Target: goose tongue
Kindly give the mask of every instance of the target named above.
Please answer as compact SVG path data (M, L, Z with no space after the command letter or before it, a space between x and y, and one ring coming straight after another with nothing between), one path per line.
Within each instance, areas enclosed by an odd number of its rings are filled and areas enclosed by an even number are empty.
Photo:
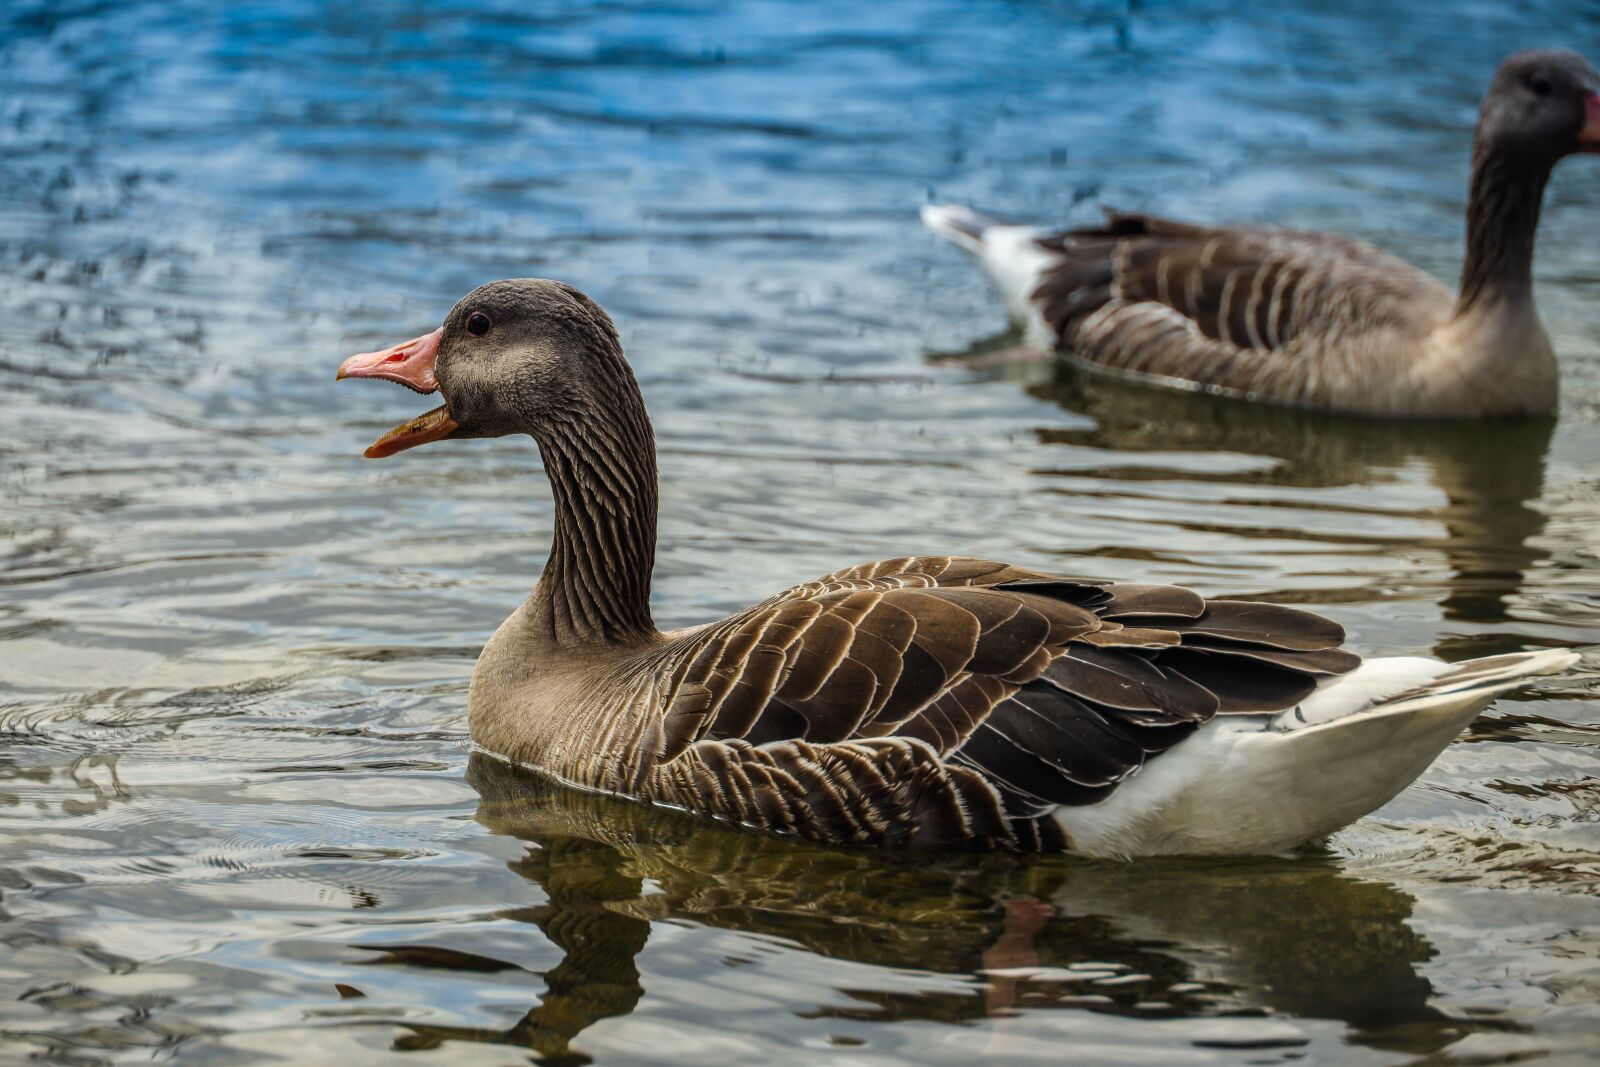
M344 361L336 375L336 380L347 378L379 378L399 383L417 392L427 394L437 391L438 383L435 368L439 345L443 332L442 328L383 350L357 354ZM459 427L444 405L396 427L378 439L363 454L368 458L382 458L410 448L449 436Z
M1600 154L1600 93L1591 93L1584 98L1585 108L1585 122L1579 133L1579 140L1582 152Z

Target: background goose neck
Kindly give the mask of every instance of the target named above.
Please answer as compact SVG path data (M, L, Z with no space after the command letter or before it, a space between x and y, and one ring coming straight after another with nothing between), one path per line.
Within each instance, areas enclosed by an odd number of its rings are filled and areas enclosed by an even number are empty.
M1463 318L1469 311L1505 306L1510 309L1532 305L1532 262L1542 196L1551 171L1548 165L1521 158L1494 145L1478 143L1474 153L1467 219L1466 251L1456 315Z
M555 525L549 559L531 598L535 625L548 630L544 636L561 645L636 644L656 635L650 608L657 516L657 469L652 429L635 379L619 353L599 355L593 403L564 417L547 420L536 435L555 502Z

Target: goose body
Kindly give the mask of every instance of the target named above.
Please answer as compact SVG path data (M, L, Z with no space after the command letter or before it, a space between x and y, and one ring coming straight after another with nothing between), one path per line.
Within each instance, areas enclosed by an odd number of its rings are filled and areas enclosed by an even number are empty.
M1553 413L1558 399L1557 363L1532 299L1531 264L1541 196L1552 167L1566 154L1600 151L1600 77L1578 56L1561 51L1514 55L1499 69L1484 102L1475 139L1466 260L1460 293L1368 243L1343 236L1271 228L1201 226L1140 214L1111 213L1100 227L1059 231L1007 225L960 206L931 205L922 209L925 224L975 255L1031 345L1061 349L1091 367L1157 382L1278 404L1383 416L1503 416Z
M393 430L367 451L375 458L439 439L529 433L538 442L557 506L550 559L530 597L486 643L473 674L468 705L472 738L484 750L580 787L638 798L769 831L840 843L906 848L1070 849L1101 856L1275 852L1323 836L1379 806L1412 781L1494 696L1528 675L1562 669L1575 658L1565 651L1525 653L1449 666L1424 658L1362 660L1344 648L1340 626L1305 610L1202 597L1186 589L1057 576L997 562L948 556L907 557L849 567L705 626L664 634L650 621L649 594L656 521L655 451L642 400L607 315L578 291L555 282L522 280L488 284L463 299L434 334L346 361L340 377L382 377L444 396L446 404Z

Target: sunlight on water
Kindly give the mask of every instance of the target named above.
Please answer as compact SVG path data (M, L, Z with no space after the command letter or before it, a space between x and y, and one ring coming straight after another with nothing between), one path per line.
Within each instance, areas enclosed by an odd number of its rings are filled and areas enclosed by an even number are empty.
M1489 70L1513 47L1559 42L1600 57L1593 5L1350 6L859 4L652 5L54 3L20 0L0 8L0 494L0 1061L388 1061L398 1051L443 1062L1024 1062L1518 1062L1591 1053L1600 1030L1600 761L1593 666L1505 697L1411 789L1316 852L1267 861L1118 865L1054 858L909 859L775 841L622 802L572 795L468 753L464 692L477 647L534 581L550 531L550 495L526 441L474 442L366 464L360 448L417 406L402 390L334 388L340 359L429 329L463 291L496 276L553 275L586 288L616 316L657 424L664 482L656 615L664 627L700 621L851 562L915 552L975 553L1045 568L1306 603L1339 619L1360 651L1467 655L1600 642L1600 242L1600 167L1577 159L1558 170L1545 202L1537 292L1565 376L1561 419L1486 426L1389 425L1268 411L1022 368L965 372L937 357L1004 344L999 310L972 266L917 226L916 207L935 196L1044 222L1092 220L1101 205L1352 231L1449 278L1457 267L1471 120Z

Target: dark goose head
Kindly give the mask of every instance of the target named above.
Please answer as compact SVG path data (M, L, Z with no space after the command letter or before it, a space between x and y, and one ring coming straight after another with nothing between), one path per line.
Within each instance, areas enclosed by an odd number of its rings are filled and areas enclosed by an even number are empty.
M542 279L514 279L485 284L458 301L439 329L388 349L351 356L339 369L338 378L382 378L423 393L440 392L445 404L390 431L366 450L367 458L382 458L413 447L446 438L482 438L524 433L540 437L542 432L618 409L618 387L633 385L611 318L581 291L563 283Z
M1479 148L1515 158L1531 166L1548 169L1565 156L1579 152L1600 153L1600 76L1582 57L1568 50L1519 52L1505 60L1497 70L1482 104L1476 137Z

